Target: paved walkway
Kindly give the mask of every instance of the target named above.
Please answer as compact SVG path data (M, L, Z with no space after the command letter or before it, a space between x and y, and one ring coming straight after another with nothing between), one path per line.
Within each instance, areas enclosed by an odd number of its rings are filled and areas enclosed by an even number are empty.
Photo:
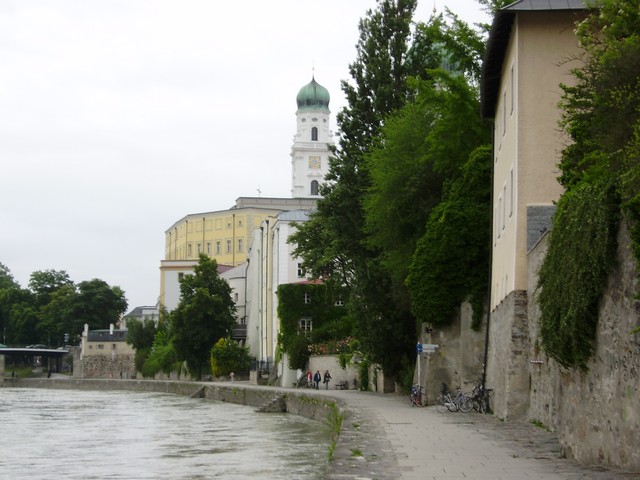
M405 397L391 394L384 395L352 391L318 391L322 395L328 395L344 400L346 407L346 416L335 453L326 475L326 480L402 479L407 480L460 480L464 479L483 480L603 480L640 479L640 474L623 473L601 468L589 468L563 458L561 449L553 434L530 424L515 422L502 422L493 416L474 413L438 413L433 406L424 408L410 407Z

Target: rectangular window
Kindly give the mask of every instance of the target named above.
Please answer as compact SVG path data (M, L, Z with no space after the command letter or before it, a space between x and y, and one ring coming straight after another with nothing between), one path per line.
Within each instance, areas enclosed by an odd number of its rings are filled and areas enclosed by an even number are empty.
M514 71L514 67L512 64L510 71L510 114L513 114L515 101L515 82Z
M498 204L496 212L496 219L495 217L496 222L496 226L497 238L500 238L501 233L500 224L501 226L501 221L500 214L502 210L502 198L498 198Z
M513 166L510 170L510 174L509 203L509 217L511 217L513 213L514 203L514 175Z
M96 347L101 350L104 349L104 345L102 344L100 344Z
M299 320L299 331L301 331L305 333L310 333L312 330L312 320L309 318L303 318Z
M179 281L183 279L184 277L184 273L178 273L178 279Z
M210 255L211 255L211 242L207 242L207 254Z
M230 240L226 240L226 253L231 253L232 251L232 241Z
M310 293L306 292L304 292L303 298L304 304L310 304L311 302L311 298Z
M502 229L504 230L506 222L506 215L504 209L505 211L506 205L506 185L507 184L503 185L503 193L501 197L502 198L504 199L503 206L502 204L503 211L501 215L502 217Z
M190 257L192 256L192 245L190 242L187 246L187 256Z
M198 254L202 253L202 243L198 242L197 244L197 248Z
M237 252L241 253L242 251L243 253L243 240L244 239L241 238L237 239Z
M503 92L502 101L502 135L504 136L506 132L506 91Z
M239 297L238 293L234 293L234 303L238 303Z
M116 350L116 346L117 347L115 343L113 344L112 345L112 350Z
M298 263L297 266L297 274L298 278L302 278L306 276L306 273L302 263Z
M215 253L219 255L220 253L221 255L221 241L216 241L216 251Z

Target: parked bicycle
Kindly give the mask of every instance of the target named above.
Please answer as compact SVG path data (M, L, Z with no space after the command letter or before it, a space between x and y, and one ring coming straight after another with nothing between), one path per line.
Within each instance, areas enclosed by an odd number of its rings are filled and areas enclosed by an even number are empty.
M410 392L409 397L409 402L410 406L414 406L423 407L427 405L427 396L422 386L420 385L413 385Z
M438 412L453 411L451 412L460 411L466 413L470 412L473 408L473 401L471 397L464 394L459 386L456 389L456 393L455 397L448 391L444 383L443 387L439 395L436 399L436 409Z
M473 408L480 413L485 414L488 412L489 408L490 395L493 389L489 388L488 389L483 386L482 383L479 383L474 386L473 391L471 396L473 403Z

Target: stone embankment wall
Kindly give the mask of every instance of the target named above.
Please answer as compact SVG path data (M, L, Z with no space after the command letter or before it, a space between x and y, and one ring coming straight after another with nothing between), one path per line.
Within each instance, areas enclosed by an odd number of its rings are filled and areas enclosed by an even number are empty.
M344 407L338 399L327 398L305 394L305 390L289 390L244 384L225 384L178 381L89 379L65 378L37 379L21 379L17 386L35 388L93 390L116 390L167 393L188 396L249 406L264 412L284 412L294 414L321 421L329 420L338 413L342 411Z
M610 276L608 287L601 302L594 354L586 372L562 369L538 348L538 323L540 312L535 299L535 289L537 285L537 272L546 252L546 239L539 243L529 256L529 298L528 323L529 353L528 379L531 383L528 415L530 419L539 421L557 432L559 440L568 454L583 463L602 464L640 472L640 453L638 433L640 429L640 334L631 335L631 330L639 324L638 315L640 303L637 299L638 286L636 261L632 254L629 236L623 224L618 235L617 266Z
M86 355L81 359L74 354L74 376L82 378L126 378L135 378L136 374L134 358L134 354L102 355Z

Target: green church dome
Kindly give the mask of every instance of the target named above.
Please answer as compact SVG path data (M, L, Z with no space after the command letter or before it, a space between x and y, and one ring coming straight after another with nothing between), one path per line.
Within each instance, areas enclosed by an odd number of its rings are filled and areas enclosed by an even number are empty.
M330 96L328 90L316 82L314 77L309 84L304 86L299 90L296 101L297 101L298 110L324 110L328 111Z

